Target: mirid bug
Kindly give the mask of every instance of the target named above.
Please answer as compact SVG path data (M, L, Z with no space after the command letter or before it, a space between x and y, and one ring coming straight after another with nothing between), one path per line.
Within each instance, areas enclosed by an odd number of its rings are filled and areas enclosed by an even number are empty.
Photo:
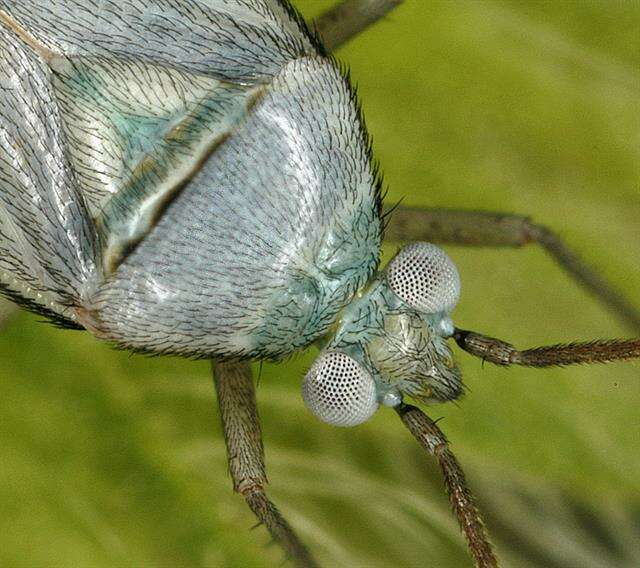
M434 423L401 401L406 394L424 402L455 399L461 392L460 378L446 340L452 337L474 354L500 364L563 364L637 356L637 341L520 353L503 342L455 329L450 317L460 285L452 262L432 245L419 244L404 248L385 271L375 272L380 239L379 183L371 164L366 135L347 81L295 14L279 1L163 7L163 11L135 4L98 9L82 2L3 3L5 73L3 115L4 283L7 294L66 326L83 326L99 337L141 351L228 360L283 357L316 341L324 350L305 380L305 400L320 418L347 426L367 419L381 402L397 408L408 425L432 452L447 456ZM287 550L302 564L312 561L263 493L264 474L251 383L244 363L219 363L217 385L236 487ZM475 509L463 483L450 487L479 565L494 564ZM404 211L391 218L390 231L430 228L438 239L437 221L455 222L450 214ZM490 216L473 214L463 219L464 226L495 221ZM518 238L507 229L496 238ZM458 466L447 457L444 469Z

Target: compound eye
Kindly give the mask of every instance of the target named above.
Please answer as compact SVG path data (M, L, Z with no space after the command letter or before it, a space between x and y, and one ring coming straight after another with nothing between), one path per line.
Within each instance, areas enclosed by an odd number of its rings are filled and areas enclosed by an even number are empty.
M460 295L460 277L457 269L453 262L443 250L430 243L417 242L404 247L389 264L386 270L388 283L393 292L408 305L421 312L432 314L442 312L450 312L458 302Z
M347 355L340 352L327 352L317 359L305 377L302 386L302 393L305 403L311 412L323 422L338 426L355 426L368 420L374 413L378 407L375 383L370 374L356 361Z

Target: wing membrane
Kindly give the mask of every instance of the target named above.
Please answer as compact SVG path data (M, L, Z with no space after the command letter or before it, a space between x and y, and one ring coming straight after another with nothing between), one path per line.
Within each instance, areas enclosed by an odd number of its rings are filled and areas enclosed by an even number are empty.
M109 56L127 60L138 60L188 72L213 76L230 82L253 83L268 80L288 61L317 50L303 29L302 22L287 5L275 0L0 0L0 9L6 10L17 23L31 34L40 45L57 54L75 57Z
M262 88L236 85L203 75L193 75L144 63L90 58L83 58L58 67L54 83L64 118L70 144L72 162L102 237L105 270L109 273L117 266L126 252L147 234L165 206L198 169L201 163L245 116L249 105Z
M0 22L0 279L3 289L40 305L46 310L60 314L66 313L65 307L86 296L96 280L96 238L66 154L66 143L56 102L50 83L50 71L20 40L13 31Z
M12 0L0 0L2 86L0 123L0 176L0 285L59 314L70 304L81 304L91 289L119 265L125 253L148 233L168 205L228 136L232 135L273 79L289 62L320 50L288 3L277 0Z

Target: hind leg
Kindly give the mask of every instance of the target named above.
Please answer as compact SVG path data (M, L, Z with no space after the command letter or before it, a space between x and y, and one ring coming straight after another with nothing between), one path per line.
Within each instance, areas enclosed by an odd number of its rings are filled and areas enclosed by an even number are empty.
M418 241L429 241L434 243L497 247L521 247L531 244L536 244L542 247L560 267L633 330L640 331L640 311L631 302L595 271L589 267L549 228L535 223L525 216L478 211L401 207L387 209L385 238L395 242Z
M345 0L325 12L313 22L327 50L331 52L357 35L365 29L385 16L392 10L403 2L403 0Z

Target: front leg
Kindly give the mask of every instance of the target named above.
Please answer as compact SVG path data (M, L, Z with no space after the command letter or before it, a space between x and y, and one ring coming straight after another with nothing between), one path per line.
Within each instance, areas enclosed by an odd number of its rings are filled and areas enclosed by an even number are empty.
M233 481L234 490L242 495L259 521L266 526L274 540L282 547L286 554L290 558L301 568L313 568L317 566L306 547L301 542L289 524L268 497L265 490L267 480L264 462L264 453L252 374L250 364L246 362L222 363L213 362L214 381L218 398L223 430L228 454L229 471Z

